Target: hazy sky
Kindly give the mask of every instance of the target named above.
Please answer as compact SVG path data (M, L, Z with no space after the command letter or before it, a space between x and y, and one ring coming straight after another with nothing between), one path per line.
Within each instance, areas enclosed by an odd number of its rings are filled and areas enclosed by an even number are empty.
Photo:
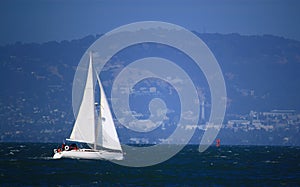
M107 32L119 26L138 21L146 21L150 20L170 22L184 27L190 30L201 32L216 33L237 33L249 35L264 34L270 34L292 39L300 40L300 1L296 0L208 0L206 1L196 0L105 0L11 0L0 0L0 45L11 43L18 41L27 42L43 42L53 40L61 41L81 38L90 34L99 34Z

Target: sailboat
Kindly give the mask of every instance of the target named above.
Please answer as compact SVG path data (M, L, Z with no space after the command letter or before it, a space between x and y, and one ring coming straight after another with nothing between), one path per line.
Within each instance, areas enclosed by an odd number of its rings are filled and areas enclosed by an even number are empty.
M81 159L112 160L123 160L123 153L109 106L99 77L93 66L93 59L91 51L89 54L89 61L87 77L84 91L83 96L77 117L72 131L70 137L66 140L69 141L79 143L85 143L89 148L79 148L74 144L57 149L54 149L54 159L67 158ZM97 77L97 82L99 86L100 92L100 106L99 112L97 112L95 98L95 86L94 81Z

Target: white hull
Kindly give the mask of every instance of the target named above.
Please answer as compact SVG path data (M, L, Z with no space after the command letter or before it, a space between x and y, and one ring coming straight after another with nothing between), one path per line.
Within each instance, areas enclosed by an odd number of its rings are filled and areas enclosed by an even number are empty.
M77 150L65 151L55 153L53 157L55 159L65 158L78 159L84 159L101 160L123 160L123 153L113 152L102 150L95 150L97 151L90 149L81 149Z

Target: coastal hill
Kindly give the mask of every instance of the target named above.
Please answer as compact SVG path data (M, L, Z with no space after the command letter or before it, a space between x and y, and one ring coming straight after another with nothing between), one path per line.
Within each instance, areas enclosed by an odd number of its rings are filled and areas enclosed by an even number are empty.
M0 111L0 141L27 141L54 142L61 141L68 136L72 128L74 120L71 101L72 93L72 82L76 68L82 56L87 49L100 35L90 36L70 41L53 41L40 44L36 43L18 43L0 46L0 80L1 84ZM217 59L223 72L227 89L228 99L227 114L248 114L251 110L261 112L276 109L289 109L300 111L300 78L299 74L300 66L300 42L271 35L255 36L245 36L237 34L221 34L195 33L206 43ZM154 55L162 53L160 48L149 44ZM123 58L131 59L131 52L123 52ZM102 81L109 81L109 76L103 76ZM203 88L204 92L208 92L209 88L204 84ZM206 105L209 111L209 95Z

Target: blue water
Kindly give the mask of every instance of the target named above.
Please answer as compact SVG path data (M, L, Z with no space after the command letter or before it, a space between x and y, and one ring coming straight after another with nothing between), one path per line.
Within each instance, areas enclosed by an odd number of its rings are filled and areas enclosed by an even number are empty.
M211 147L203 153L198 153L198 146L188 146L175 156L166 162L153 166L141 168L132 168L117 165L108 161L74 160L70 159L52 160L52 149L58 146L55 144L25 143L0 143L0 186L66 186L70 185L97 186L220 186L274 186L283 185L300 186L300 147L279 147L257 146L231 146Z

